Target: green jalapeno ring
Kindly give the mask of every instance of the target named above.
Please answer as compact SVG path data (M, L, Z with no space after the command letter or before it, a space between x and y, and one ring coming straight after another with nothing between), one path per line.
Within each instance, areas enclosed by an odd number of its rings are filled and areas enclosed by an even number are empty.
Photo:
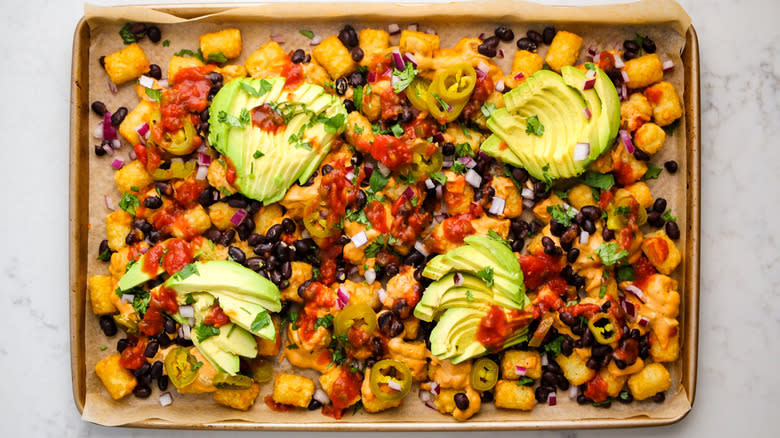
M471 386L475 389L481 391L487 391L492 389L497 384L499 373L499 367L497 363L490 359L486 358L480 358L473 364L470 376Z
M618 332L617 325L612 315L607 313L602 312L594 315L588 322L588 326L596 341L601 344L608 344L617 341ZM604 319L608 321L605 325L601 326L595 324ZM605 337L608 333L609 337Z
M351 304L340 311L334 320L334 331L336 335L341 335L346 334L350 327L351 327L358 321L362 320L366 326L366 330L369 334L373 333L376 328L377 322L377 318L376 314L372 308L366 304Z
M412 375L410 370L403 362L391 359L385 359L378 362L372 367L369 381L372 392L379 399L385 401L395 401L404 398L410 391L412 384ZM388 384L391 378L400 384L400 390L395 390L391 389L390 392L384 390L380 388L379 383ZM400 374L400 379L384 374L383 371L390 371L391 369L395 370L397 374Z
M198 371L195 367L198 361L187 349L180 347L167 354L164 363L165 369L171 381L177 389L185 387L194 382L198 375Z

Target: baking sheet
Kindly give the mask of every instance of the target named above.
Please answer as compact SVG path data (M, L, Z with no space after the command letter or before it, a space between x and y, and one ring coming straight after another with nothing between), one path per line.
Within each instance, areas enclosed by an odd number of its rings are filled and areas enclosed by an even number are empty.
M286 35L285 49L309 48L308 42L297 30L304 27L324 36L335 34L344 22L353 23L357 29L376 26L384 28L392 22L401 24L419 23L421 28L433 27L442 38L442 47L451 47L463 36L491 32L498 23L510 23L517 36L530 28L541 29L546 23L556 23L557 28L576 32L585 38L585 45L607 49L639 33L648 35L655 40L662 58L673 60L678 67L666 76L683 95L684 73L680 58L690 20L678 4L670 1L647 1L626 5L579 8L541 6L532 3L491 1L492 12L486 12L482 2L441 5L402 5L346 4L335 13L330 5L318 3L302 5L274 4L223 10L207 7L164 12L147 7L104 8L86 5L85 15L90 27L88 70L89 83L88 102L102 99L111 109L122 105L132 108L138 100L131 85L123 85L115 96L109 92L106 75L97 59L123 47L117 31L126 20L160 24L164 38L172 43L166 48L145 40L140 42L151 62L161 65L165 76L168 58L182 48L197 49L199 34L233 26L241 28L244 47L241 58L231 63L239 63L267 40L272 32ZM492 404L484 406L478 415L463 424L424 407L416 397L410 396L400 408L376 414L361 412L338 421L315 412L300 410L277 414L262 403L262 397L271 392L271 384L264 385L254 407L245 413L216 405L209 394L180 396L174 392L175 403L162 409L154 396L145 400L128 397L118 402L112 400L93 371L94 363L112 352L117 338L105 339L86 303L87 311L82 313L86 347L84 351L85 387L84 420L106 425L136 424L149 419L164 420L146 424L197 427L234 420L247 421L230 425L241 427L307 428L348 429L353 427L377 430L376 422L391 429L394 423L403 428L455 427L468 428L520 427L543 422L577 420L600 420L635 418L668 419L678 418L690 409L690 398L683 386L683 356L671 367L674 385L665 403L658 405L648 402L626 405L614 404L609 410L576 405L562 393L557 407L538 406L530 413L497 409ZM88 276L106 273L106 264L95 261L98 244L104 237L105 195L110 195L117 204L119 195L113 183L112 170L105 159L88 152L83 158L88 159L89 223L86 251ZM658 165L668 159L677 159L681 167L675 176L665 175L648 183L654 194L665 196L682 224L687 223L688 192L683 181L688 172L686 125L684 119L662 151L651 160ZM86 125L81 127L91 133L99 120L94 114L86 113ZM507 58L498 62L508 73L514 46L506 44ZM92 149L90 135L79 135L80 148ZM691 241L688 227L682 227L681 242ZM691 291L680 281L683 302ZM126 145L118 154L125 157L129 149ZM199 15L192 21L181 17ZM100 345L107 345L109 349L100 352ZM685 261L690 259L684 247ZM542 56L547 48L539 48ZM633 23L618 26L612 23ZM683 343L683 352L690 347ZM397 44L397 36L390 42Z

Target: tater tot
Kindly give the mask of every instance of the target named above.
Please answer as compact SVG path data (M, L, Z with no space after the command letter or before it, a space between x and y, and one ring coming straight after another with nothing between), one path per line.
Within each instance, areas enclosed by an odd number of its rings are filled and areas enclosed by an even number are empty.
M517 50L514 56L511 73L504 78L505 85L509 86L511 88L515 88L526 79L536 72L542 69L545 61L538 54L525 50ZM522 72L522 77L514 78Z
M105 57L104 62L105 69L109 76L112 82L118 85L138 78L145 73L149 71L150 63L141 47L136 43L132 43L124 48Z
M660 81L663 79L663 66L659 56L656 54L648 54L625 62L623 69L628 75L629 80L626 84L629 88L634 89L645 87Z
M216 60L221 53L227 60L240 56L242 48L242 43L241 34L239 29L232 28L222 30L217 32L202 34L199 39L200 47L204 59L208 60L212 59Z
M312 50L312 54L316 61L325 68L330 76L334 80L347 74L357 69L357 65L352 58L350 52L334 34L324 40Z
M548 50L545 60L548 65L556 72L560 72L563 66L570 66L575 64L579 56L583 43L583 39L576 34L565 31L559 31L554 38Z
M653 106L653 121L660 126L667 126L682 116L682 107L676 91L671 83L665 81L656 84L646 89L644 94Z
M645 123L634 133L633 144L645 153L652 154L658 153L663 146L665 141L666 135L665 131L658 125L654 123Z
M636 400L644 400L651 397L660 392L668 390L671 385L671 380L669 372L662 364L653 363L646 366L638 373L631 376L628 380L628 386L633 396Z

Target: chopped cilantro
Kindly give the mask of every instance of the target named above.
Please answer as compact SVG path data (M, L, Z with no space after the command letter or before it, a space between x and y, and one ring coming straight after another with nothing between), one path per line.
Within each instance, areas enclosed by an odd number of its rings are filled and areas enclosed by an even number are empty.
M314 37L314 32L310 30L306 29L301 29L300 28L299 33L309 39L313 39Z
M197 370L203 366L203 362L199 361L192 366L192 371L196 371Z
M663 213L662 217L665 221L672 222L676 222L677 218L676 217L672 215L671 210L668 210Z
M207 339L211 337L219 335L220 331L219 328L209 325L201 324L194 328L194 332L197 338L198 342L202 342Z
M192 275L199 275L197 267L195 263L190 263L183 268L175 274L173 276L175 280L182 280Z
M372 173L369 182L370 190L375 193L379 192L381 190L386 186L389 181L389 178L384 176L380 170L376 169Z
M405 67L403 71L400 71L394 68L392 75L398 79L393 83L393 88L395 93L400 93L406 89L411 83L414 79L418 73L418 71L411 62L407 62Z
M576 213L573 208L567 206L565 210L562 206L555 204L557 205L548 206L547 211L552 217L557 222L566 227L570 227L576 215Z
M454 108L436 93L431 93L432 96L437 103L440 109L449 112Z
M129 213L134 216L136 215L136 208L140 206L140 202L138 198L134 195L130 193L124 193L119 203L119 207L123 210Z
M447 180L446 176L441 172L436 172L432 174L431 173L430 178L433 180L438 182L442 185L446 185Z
M396 123L391 127L391 131L394 136L396 137L400 137L404 134L404 130L400 125L400 123Z
M474 299L472 292L469 290L467 290L465 296L466 294L466 299L468 302L472 302Z
M645 173L642 178L644 180L656 179L661 173L663 169L659 167L658 167L651 163L647 163L648 169Z
M620 215L630 215L631 213L630 208L627 206L619 206L614 209L615 214Z
M363 406L362 401L358 401L354 406L352 414L354 416Z
M145 92L148 97L154 101L159 101L161 100L162 92L159 90L154 89L150 88L145 88Z
M510 246L505 239L494 230L490 229L487 236L492 239L497 241L508 247L510 247Z
M465 124L461 121L458 122L458 123L463 133L466 138L471 139L471 136ZM446 126L444 130L443 128L442 131L446 130Z
M525 376L521 377L516 383L517 386L525 386L529 384L533 383L533 379L529 377Z
M102 261L109 261L112 253L110 249L111 248L106 248L97 256L97 260Z
M165 47L169 47L170 45L170 41L167 39L166 39L162 42L162 46Z
M600 190L596 188L592 187L591 186L592 196L595 202L598 202L600 199Z
M633 281L635 278L633 268L632 266L624 266L616 268L615 274L617 282L629 281Z
M462 174L466 173L468 169L467 169L465 165L464 165L458 161L454 161L452 167L451 165L451 170L456 173Z
M102 345L100 348L101 351L105 351L108 347L106 345Z
M556 355L561 353L561 343L565 340L564 336L559 335L558 337L544 345L545 352L552 353Z
M590 171L586 171L581 177L579 181L586 185L603 190L608 190L612 188L615 184L614 176L611 174L603 174L595 172Z
M610 405L611 404L611 400L612 399L608 398L607 399L601 402L594 402L593 401L592 406L597 407L605 407Z
M239 123L243 126L241 127L248 125L251 120L251 117L249 112L246 108L242 108L239 117Z
M415 195L410 201L410 202L413 207L417 207L418 203L419 202L417 197Z
M481 111L483 115L487 118L489 118L495 110L496 108L494 104L490 103L486 103L481 107Z
M526 134L532 134L538 136L542 136L544 133L544 128L543 124L539 121L538 116L534 115L526 118Z
M473 157L476 155L469 143L463 142L465 143L460 143L456 145L455 150L455 155L458 157L468 156Z
M227 58L224 54L222 51L215 53L209 53L207 57L207 61L210 62L219 63L223 63L227 62Z
M246 123L242 123L241 119L236 117L229 114L224 111L219 111L217 118L219 122L225 123L233 127L241 128L245 127ZM245 107L241 112L246 111ZM247 122L248 124L248 119Z
M120 36L122 39L124 44L127 45L137 42L137 38L129 29L132 24L128 22L124 24L122 28L119 31Z
M355 108L358 112L361 112L363 99L363 89L362 85L357 87L353 88L353 101Z
M185 304L190 305L195 303L195 301L194 297L190 294L186 296L185 300Z
M149 292L140 289L136 289L133 301L132 306L135 311L139 316L143 317L149 305L150 300L150 296Z
M608 281L609 277L609 271L605 270L602 274L602 279L599 294L599 298L603 298L606 294Z
M413 184L416 182L414 177L412 173L410 172L409 172L405 174L399 173L398 176L402 183L409 185Z
M346 118L346 114L340 113L332 117L326 119L324 123L324 128L326 132L331 133L338 133L342 129L345 124Z
M553 189L553 191L559 198L564 199L568 199L569 194L571 190L572 189L566 190Z
M257 314L250 327L251 331L255 333L259 332L262 329L270 324L271 324L271 319L267 311L263 310Z
M477 275L485 281L487 287L492 287L494 283L494 272L492 267L488 266L477 272Z
M242 90L248 94L254 97L260 97L264 95L272 89L272 84L268 81L264 79L261 79L259 89L255 89L246 82L242 82L239 84Z
M596 255L600 258L603 265L607 266L611 266L619 262L620 262L628 256L628 251L624 250L617 242L604 242L595 251Z
M320 327L328 328L332 327L334 318L332 314L328 314L324 316L317 318L314 327L315 330Z
M363 127L357 125L359 124L356 123L354 124L353 125L353 131L358 135L362 135L364 131Z
M264 155L264 153L260 151L255 151L253 155L253 158L257 159L263 157Z
M347 211L345 218L350 221L366 225L369 230L371 227L370 222L368 219L364 210L357 210L353 211Z
M666 135L672 135L676 127L679 126L681 118L679 118L675 120L675 121L668 125L661 128L665 131Z
M194 52L188 49L183 49L178 52L177 52L173 55L176 56L181 57L186 55L187 56L193 57L199 59L200 61L204 61L204 59L202 53L200 49L199 48L197 52Z

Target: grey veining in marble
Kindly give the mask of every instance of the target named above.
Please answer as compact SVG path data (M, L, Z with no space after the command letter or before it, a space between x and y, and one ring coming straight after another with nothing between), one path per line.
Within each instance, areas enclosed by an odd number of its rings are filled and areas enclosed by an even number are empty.
M691 16L700 38L702 69L702 184L701 331L698 391L693 411L681 424L651 429L606 431L502 433L474 433L478 437L540 436L545 438L640 437L680 436L703 437L768 437L780 435L776 420L780 399L778 332L780 328L780 276L778 243L780 164L777 43L780 39L780 0L686 0L681 2ZM80 0L4 2L0 19L0 51L4 56L0 125L4 134L0 171L3 189L0 303L0 414L3 436L28 437L114 436L119 437L152 436L158 437L233 436L239 433L202 433L105 428L81 422L72 400L68 345L67 230L68 92L72 32L83 8ZM449 437L466 434L424 434ZM120 4L118 0L106 1L102 4ZM317 436L342 437L342 433ZM294 436L269 433L265 436ZM123 3L150 3L136 0Z

